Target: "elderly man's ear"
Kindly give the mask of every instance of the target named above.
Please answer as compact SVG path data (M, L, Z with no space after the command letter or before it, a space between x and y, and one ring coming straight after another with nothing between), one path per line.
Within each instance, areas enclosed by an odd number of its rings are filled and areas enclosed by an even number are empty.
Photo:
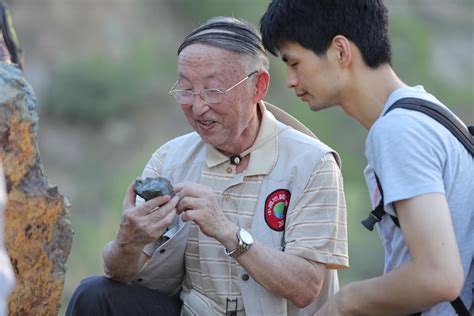
M255 83L254 100L252 100L256 103L263 99L266 95L269 85L270 77L269 73L265 70L261 70L256 76L257 78Z

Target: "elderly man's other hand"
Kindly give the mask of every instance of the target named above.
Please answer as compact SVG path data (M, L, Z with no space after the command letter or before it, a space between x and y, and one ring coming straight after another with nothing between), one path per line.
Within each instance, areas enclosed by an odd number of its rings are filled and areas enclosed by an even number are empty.
M123 249L130 252L141 252L145 245L158 239L172 222L176 214L176 206L178 202L178 197L176 196L172 199L168 196L163 196L152 199L136 207L136 192L134 186L135 181L129 185L123 204L122 211L122 216L119 231L116 240L117 244Z
M198 225L200 229L206 236L214 238L226 246L226 240L230 238L234 242L235 237L238 227L230 221L223 212L211 188L203 185L192 183L182 183L175 185L175 190L180 198L177 208L177 214L183 213L182 218L185 221L193 221Z

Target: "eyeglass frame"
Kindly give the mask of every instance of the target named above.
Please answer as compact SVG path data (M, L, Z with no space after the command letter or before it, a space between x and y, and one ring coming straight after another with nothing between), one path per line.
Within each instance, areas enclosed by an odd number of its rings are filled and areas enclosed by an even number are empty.
M178 83L179 79L177 80L168 93L168 95L172 96L178 104L187 104L185 103L181 103L177 100L176 95L176 93L182 92L192 95L193 100L196 95L200 96L201 100L205 101L208 104L217 104L222 102L222 97L228 92L238 86L244 82L252 76L258 73L258 70L255 70L229 88L223 91L220 89L214 88L216 89L204 89L199 92L194 92L190 90L178 89L174 89ZM221 100L217 102L211 102L207 101L202 93L206 91L215 91L219 93Z

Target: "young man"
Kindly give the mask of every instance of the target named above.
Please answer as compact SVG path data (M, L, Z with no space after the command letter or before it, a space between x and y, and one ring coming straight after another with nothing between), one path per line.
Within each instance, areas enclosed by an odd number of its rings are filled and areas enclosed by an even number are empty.
M249 24L233 18L219 17L208 21L189 34L178 49L178 79L170 91L195 132L170 140L156 151L145 168L143 177L163 176L171 180L177 193L175 197L160 197L137 205L134 184L130 186L124 202L123 215L116 239L106 246L103 253L106 277L93 277L82 281L69 303L67 315L188 315L312 315L338 288L336 269L348 266L345 202L337 154L322 143L278 121L269 111L272 106L263 102L269 83L268 60L259 35ZM292 120L282 112L278 112L282 120Z
M391 66L391 52L387 28L388 12L381 0L313 0L276 0L271 2L260 23L264 46L274 54L279 54L287 66L287 84L314 111L340 105L345 113L354 118L369 130L366 146L367 166L365 173L373 207L378 206L383 191L383 206L386 212L398 219L400 228L390 216L385 216L377 225L385 250L385 275L347 285L324 306L317 315L396 315L422 312L423 315L456 315L454 307L449 303L459 297L472 315L474 311L472 304L474 275L473 254L474 173L473 158L458 140L442 125L420 112L398 108L384 115L395 101L407 97L431 101L445 108L434 96L426 92L422 86L408 87L395 73ZM379 177L381 186L377 185L375 174Z

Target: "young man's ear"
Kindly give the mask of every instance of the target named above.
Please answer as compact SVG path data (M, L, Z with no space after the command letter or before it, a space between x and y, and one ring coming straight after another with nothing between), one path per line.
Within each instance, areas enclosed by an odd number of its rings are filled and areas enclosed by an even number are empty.
M349 66L352 61L352 48L349 40L345 37L341 35L338 35L333 38L331 45L331 47L336 57L337 61L341 66L345 68L345 67Z
M254 100L253 100L255 103L260 101L264 99L268 90L270 78L270 74L267 71L264 70L260 71L256 74L257 78L255 85Z

